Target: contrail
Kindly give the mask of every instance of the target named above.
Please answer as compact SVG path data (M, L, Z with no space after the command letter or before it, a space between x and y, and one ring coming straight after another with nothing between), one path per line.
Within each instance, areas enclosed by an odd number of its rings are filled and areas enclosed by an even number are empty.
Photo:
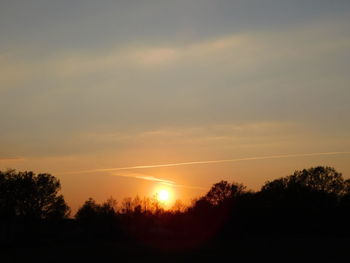
M175 185L176 183L177 182L165 179L159 178L152 176L145 175L139 174L113 174L113 176L125 177L132 178L140 179L144 180L157 182L168 185Z
M152 176L140 174L136 174L132 173L130 174L113 174L113 176L123 177L139 179L149 181L157 182L161 184L173 187L185 188L194 189L206 190L208 188L200 187L201 186L186 185L178 184L174 181L166 179L159 178Z
M310 153L294 154L274 155L266 156L250 157L244 158L228 159L214 160L198 161L184 162L174 163L160 164L148 165L130 166L126 167L106 168L98 169L86 170L71 172L61 173L64 174L90 173L99 172L107 172L125 170L147 169L154 168L169 167L182 166L195 165L204 164L227 163L231 162L250 161L256 160L277 159L285 158L300 157L318 156L327 155L339 155L350 154L350 150L345 152L328 152Z
M25 159L21 157L0 157L0 161L20 161Z

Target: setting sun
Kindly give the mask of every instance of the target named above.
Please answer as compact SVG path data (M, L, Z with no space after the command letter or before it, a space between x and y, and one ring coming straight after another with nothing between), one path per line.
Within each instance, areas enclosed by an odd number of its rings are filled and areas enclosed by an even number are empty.
M170 195L168 191L164 189L163 189L159 191L158 196L159 201L165 202L169 200Z
M174 196L172 189L168 188L164 188L163 187L156 189L155 193L156 197L156 198L163 206L168 207L173 203Z

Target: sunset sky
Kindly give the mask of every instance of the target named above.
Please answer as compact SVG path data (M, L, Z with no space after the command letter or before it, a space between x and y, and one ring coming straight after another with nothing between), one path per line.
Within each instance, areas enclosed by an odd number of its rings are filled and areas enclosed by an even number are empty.
M37 0L0 0L0 169L10 168L50 173L61 180L63 195L74 210L90 196L101 202L112 196L119 200L128 196L150 196L163 187L171 189L173 198L187 201L206 192L212 184L221 180L236 181L256 190L267 180L291 174L295 170L321 165L333 166L349 179L350 172L350 0L221 0L117 1L63 0L59 1Z

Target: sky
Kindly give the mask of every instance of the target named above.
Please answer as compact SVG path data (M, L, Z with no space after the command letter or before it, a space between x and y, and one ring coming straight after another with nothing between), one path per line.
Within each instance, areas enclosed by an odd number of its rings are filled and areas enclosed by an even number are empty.
M0 170L10 168L50 173L60 179L64 196L74 210L90 196L101 202L112 196L119 200L128 196L148 196L164 186L171 188L175 199L189 200L205 193L213 183L223 180L239 182L257 191L266 181L291 174L296 170L318 165L333 166L346 177L350 178L350 71L350 2L346 0L294 0L240 0L116 1L64 0L60 1L38 0L0 0Z

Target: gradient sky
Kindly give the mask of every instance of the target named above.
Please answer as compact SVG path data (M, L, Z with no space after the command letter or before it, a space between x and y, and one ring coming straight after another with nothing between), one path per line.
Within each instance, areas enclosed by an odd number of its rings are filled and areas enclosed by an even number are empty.
M51 173L61 180L65 197L74 209L90 196L101 202L111 196L120 199L127 196L150 195L163 183L171 184L176 198L187 200L202 194L214 183L222 179L241 182L253 189L258 189L265 181L290 174L295 170L317 165L332 165L348 179L350 175L350 154L330 154L208 163L135 169L109 169L149 165L284 155L350 151L350 2L346 0L250 0L109 1L69 0L54 1L42 0L1 0L0 8L0 167Z

